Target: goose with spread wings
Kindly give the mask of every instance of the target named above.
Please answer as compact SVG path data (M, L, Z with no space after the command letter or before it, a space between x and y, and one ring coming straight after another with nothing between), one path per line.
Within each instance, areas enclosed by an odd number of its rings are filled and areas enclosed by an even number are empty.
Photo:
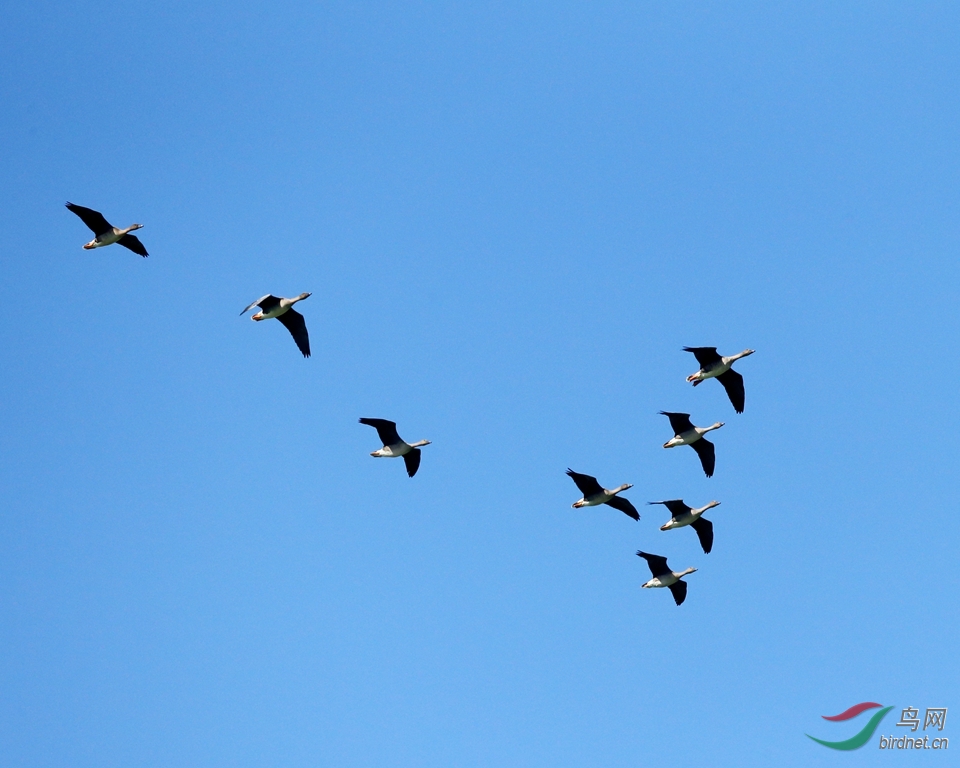
M735 355L725 357L718 354L716 347L683 347L684 351L693 353L700 365L700 370L685 379L695 387L709 378L716 378L723 386L736 412L743 413L745 404L745 391L742 376L731 368L734 362L747 356L754 354L755 350L747 349Z
M633 504L626 499L616 496L621 492L631 488L633 484L624 484L614 489L605 489L598 482L595 477L578 473L568 468L566 474L572 478L578 488L583 494L583 498L572 504L573 508L606 504L622 512L635 520L639 520L640 516Z
M668 417L675 434L674 438L666 442L662 447L670 448L682 445L690 445L697 453L706 476L712 477L715 467L715 450L714 445L702 436L708 432L724 426L721 421L707 427L695 427L690 420L690 414L667 412L661 411L660 414Z
M645 559L650 569L652 578L641 586L645 588L669 588L677 606L681 605L686 598L687 590L687 583L681 580L683 576L696 572L697 568L688 568L681 572L672 572L667 563L667 558L637 550L637 556Z
M282 298L268 294L253 302L241 312L241 316L255 306L260 306L260 311L251 316L251 320L258 321L275 318L287 328L304 358L310 358L310 350L309 337L304 318L300 313L293 309L294 304L307 298L313 294L309 293L302 293L294 298Z
M149 254L139 239L128 233L143 228L142 224L136 223L124 228L116 228L109 223L100 212L68 202L65 206L80 218L95 235L94 239L81 247L85 249L93 249L117 243L146 258Z
M697 535L704 553L709 554L712 549L714 537L712 522L702 517L704 512L719 505L720 501L711 501L700 509L691 508L681 500L677 499L647 503L652 504L658 504L666 506L672 516L670 520L659 528L664 531L687 526L693 528Z
M395 422L384 419L374 418L360 418L359 423L374 427L377 431L383 447L371 453L372 457L385 457L390 458L403 457L408 476L412 478L417 472L420 465L421 457L420 447L432 444L427 440L421 440L412 444L407 443L400 438L397 431Z

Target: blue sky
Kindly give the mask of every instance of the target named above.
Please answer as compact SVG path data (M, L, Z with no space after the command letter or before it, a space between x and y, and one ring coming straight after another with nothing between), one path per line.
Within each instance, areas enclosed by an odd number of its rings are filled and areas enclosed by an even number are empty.
M804 737L847 738L854 728L821 720L863 700L896 707L880 731L891 732L900 707L959 707L956 465L960 126L958 9L950 4L430 3L40 3L7 8L0 32L0 175L6 188L0 273L7 292L0 385L0 750L14 766L435 766L836 765L839 756ZM715 381L693 390L683 379L697 367L682 345L758 350L738 365L747 383L746 413L736 416ZM304 361L279 323L254 324L237 313L259 295L301 293L314 356ZM659 410L689 411L700 425L718 420L716 477L705 480L690 449L661 450L671 433ZM62 206L66 199L101 210L115 225L144 222L145 261L118 246L83 252L89 231ZM406 478L401 462L370 459L378 441L358 416L394 418L406 440L431 439L416 479ZM714 498L715 551L703 556L692 530L660 532L665 510L642 502L680 496L697 507ZM579 494L563 472L569 466L610 486L630 481L639 524L610 508L570 509ZM635 549L666 555L675 569L696 566L684 606L639 585L650 577ZM851 767L895 759L871 745L841 757Z

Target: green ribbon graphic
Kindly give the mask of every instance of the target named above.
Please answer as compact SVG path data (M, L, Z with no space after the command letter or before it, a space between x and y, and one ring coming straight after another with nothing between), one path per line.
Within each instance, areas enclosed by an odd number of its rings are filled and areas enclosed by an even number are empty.
M846 751L853 750L860 748L871 738L879 724L884 717L893 707L889 706L875 713L861 731L852 737L844 741L834 742L822 740L806 734L809 738L818 743L833 749Z

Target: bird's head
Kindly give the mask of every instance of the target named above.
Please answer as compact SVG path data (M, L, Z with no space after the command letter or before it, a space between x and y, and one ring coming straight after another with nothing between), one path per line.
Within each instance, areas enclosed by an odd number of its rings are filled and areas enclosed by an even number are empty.
M297 298L299 299L297 300L303 300L310 297L313 294L309 292L305 292L300 294Z
M135 223L131 225L131 231L136 230L142 229L144 225L143 225L139 223Z

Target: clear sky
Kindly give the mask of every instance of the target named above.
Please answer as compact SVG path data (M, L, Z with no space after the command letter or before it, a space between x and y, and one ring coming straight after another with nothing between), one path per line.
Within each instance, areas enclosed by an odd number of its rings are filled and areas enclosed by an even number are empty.
M841 757L805 737L847 738L855 728L820 720L864 700L895 706L884 733L903 707L960 707L957 468L960 202L959 8L953 3L456 3L36 2L7 5L0 23L1 278L7 298L0 333L0 749L8 766L828 766ZM738 365L747 386L746 413L736 416L716 381L694 389L683 380L698 367L682 345L758 350ZM252 323L238 311L260 295L301 293L314 356L304 360L279 322ZM719 421L716 476L705 480L691 449L662 450L671 430L659 410L689 411L698 425ZM90 232L62 206L66 200L101 210L117 226L142 221L148 260L116 246L84 252ZM643 502L678 497L698 506L716 498L714 552L703 555L691 530L659 532L666 511ZM394 418L406 440L429 439L418 476L408 480L401 461L369 458L380 443L358 416ZM630 489L641 522L606 507L578 509L567 466ZM645 590L640 548L697 569L679 609L666 590ZM848 767L906 761L870 746L842 757ZM947 766L952 752L913 759ZM960 737L954 708L942 735Z

